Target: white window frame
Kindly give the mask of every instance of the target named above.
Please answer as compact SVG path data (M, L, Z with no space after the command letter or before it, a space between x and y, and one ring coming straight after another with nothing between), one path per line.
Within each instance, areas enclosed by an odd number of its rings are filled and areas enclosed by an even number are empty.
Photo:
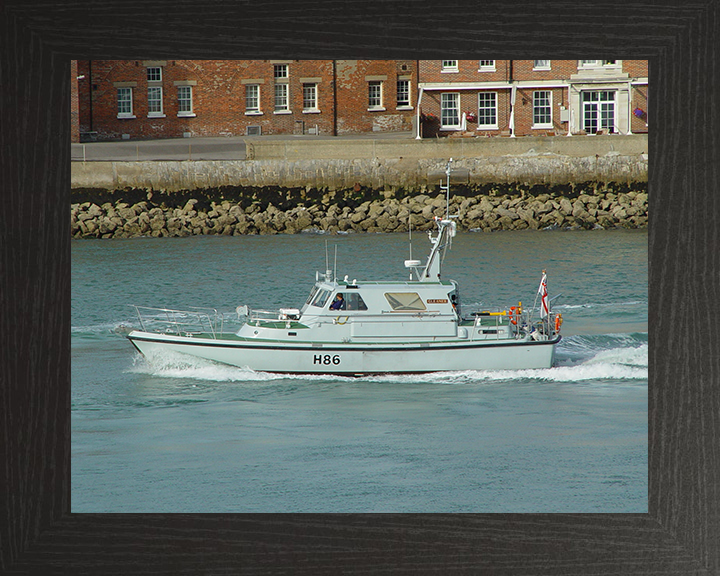
M599 130L611 130L618 133L617 124L617 112L618 108L617 104L618 90L586 90L582 91L580 101L581 105L582 127L588 134L594 134ZM595 132L587 131L591 127L588 122L589 113L593 113L594 108L595 128ZM597 99L587 99L585 95L591 95L597 93ZM610 110L612 111L611 117L606 113ZM607 95L612 95L608 99Z
M117 87L117 110L118 108L117 119L131 119L136 118L133 112L133 87ZM129 111L121 111L121 94L127 94L128 98L122 98L122 104L127 104L129 107Z
M477 130L498 130L498 93L493 91L484 91L478 93L478 101ZM484 115L482 114L482 110L490 110L491 108L486 106L481 107L481 98L483 98L487 95L494 95L494 104L492 108L494 118L494 123L483 123L484 119Z
M274 86L274 114L287 114L291 113L289 105L289 87L287 83L276 83Z
M287 79L289 76L289 69L288 64L273 64L273 74L275 79Z
M177 85L178 97L178 110L177 117L195 117L193 99L193 91L191 85ZM188 109L183 110L183 105L185 102Z
M379 80L368 81L368 111L385 111L384 102L384 82ZM374 94L374 89L377 89L377 94Z
M247 84L245 87L245 115L261 115L262 113L260 106L260 84ZM255 101L255 106L250 106L247 104L253 100Z
M461 126L460 99L460 95L459 92L440 93L440 126L441 130L459 130ZM449 112L455 110L455 122L452 123L446 122L447 118L451 120ZM455 104L451 107L446 104Z
M608 61L610 60L579 60L578 68L582 69L603 68L619 68L623 65L621 60Z
M533 70L551 70L551 60L534 60L533 63Z
M148 118L161 118L165 117L163 103L163 93L162 86L149 86L147 94L148 96ZM152 110L153 105L150 103L155 103L159 104L159 109ZM151 97L151 94L159 94L159 98Z
M150 66L146 68L147 80L149 82L162 82L162 66ZM150 77L156 75L154 74L157 73L157 77Z
M303 99L303 113L316 113L320 112L318 105L318 84L313 82L311 83L302 83Z
M532 129L547 129L553 127L552 98L552 90L537 90L533 92L532 107ZM536 123L536 110L540 108L537 103L540 94L547 94L547 106L542 106L542 108L549 108L549 122L544 122Z
M398 109L412 109L411 98L411 81L408 79L398 79L396 92L397 96L396 104ZM406 94L407 98L401 102L400 97L400 93ZM401 83L405 87L401 92Z
M478 72L492 72L496 71L496 60L484 60L486 61L478 60Z
M456 73L459 71L458 64L458 60L441 60L441 73Z

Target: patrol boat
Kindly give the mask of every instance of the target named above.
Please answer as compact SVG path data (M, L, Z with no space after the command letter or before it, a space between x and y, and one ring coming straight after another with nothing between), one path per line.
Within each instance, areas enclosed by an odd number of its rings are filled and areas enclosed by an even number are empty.
M458 283L441 278L441 261L456 234L456 224L449 215L449 194L450 166L448 162L446 189L448 196L445 218L435 217L435 231L427 233L432 247L426 261L405 260L405 267L411 270L409 281L381 281L337 280L332 270L316 274L316 281L304 305L299 308L282 308L275 312L255 310L240 305L235 311L243 321L239 330L225 332L226 317L215 310L180 311L136 306L141 329L131 331L127 336L137 350L149 360L175 353L254 370L277 373L357 375L472 370L529 369L552 367L560 336L561 315L551 312L547 289L547 277L544 270L535 301L541 299L537 317L533 318L535 306L525 311L521 303L503 310L484 310L462 315ZM145 329L148 323L156 323L156 329Z

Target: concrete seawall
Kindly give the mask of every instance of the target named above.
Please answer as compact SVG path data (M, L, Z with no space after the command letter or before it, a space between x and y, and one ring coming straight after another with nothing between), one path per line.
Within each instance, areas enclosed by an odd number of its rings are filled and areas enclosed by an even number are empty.
M582 182L647 182L648 159L646 135L630 136L458 139L411 141L355 140L336 142L330 140L314 141L256 141L247 143L247 160L119 162L72 162L72 188L90 190L140 189L170 192L228 187L254 187L310 188L336 191L359 186L376 189L402 189L420 192L435 184L448 159L454 157L454 168L467 173L467 184L490 184L561 185Z
M204 234L267 234L309 232L406 232L409 220L416 230L432 225L432 217L444 214L445 198L438 192L448 158L454 157L452 182L453 212L461 229L487 231L556 228L646 228L648 219L647 196L648 157L646 137L603 136L582 138L450 139L435 141L257 141L247 144L248 160L117 162L72 163L71 217L73 238L122 238L138 236L182 236Z

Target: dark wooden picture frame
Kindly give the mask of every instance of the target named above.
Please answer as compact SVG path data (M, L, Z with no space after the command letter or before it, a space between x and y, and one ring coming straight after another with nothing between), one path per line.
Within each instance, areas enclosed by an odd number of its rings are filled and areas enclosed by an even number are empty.
M720 13L717 0L663 4L637 1L594 4L369 2L187 2L29 2L6 0L0 6L0 449L0 573L15 574L530 574L534 575L623 574L719 574L720 337L713 316L720 290L719 107L716 98L720 84ZM154 58L212 59L233 58L411 58L474 57L480 53L506 58L540 55L555 58L606 57L650 60L649 399L649 477L648 514L190 515L95 515L70 513L70 67L71 59Z

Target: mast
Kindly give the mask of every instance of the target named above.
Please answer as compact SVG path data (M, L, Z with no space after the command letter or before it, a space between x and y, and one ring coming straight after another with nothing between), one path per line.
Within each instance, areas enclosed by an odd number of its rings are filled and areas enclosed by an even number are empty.
M452 245L452 239L456 234L456 223L452 221L449 212L450 176L453 159L451 157L447 164L445 172L446 176L446 186L440 185L441 190L445 190L446 194L446 213L444 218L434 217L436 224L438 227L437 234L434 238L431 232L427 233L432 246L427 262L419 278L420 282L428 282L439 281L441 278L441 260L440 251L443 250L442 256L444 257L445 251Z

